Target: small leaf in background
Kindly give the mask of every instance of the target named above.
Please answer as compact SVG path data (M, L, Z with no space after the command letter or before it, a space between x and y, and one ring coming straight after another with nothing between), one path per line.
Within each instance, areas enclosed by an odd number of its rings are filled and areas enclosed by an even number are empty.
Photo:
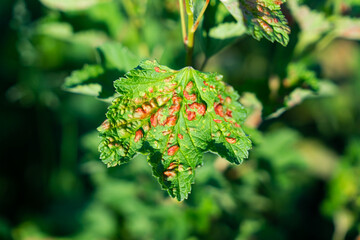
M336 35L336 36L344 38L351 40L360 40L360 19L356 18L342 17L341 18L337 18L335 21L335 26L334 31Z
M113 82L116 79L120 76L122 76L128 71L136 66L139 58L134 55L125 47L118 43L109 42L100 46L98 50L101 60L101 65L86 65L80 70L74 71L65 81L64 88L69 91L82 94L95 96L100 98L107 99L112 97L114 93Z
M317 41L327 32L332 28L329 22L328 22L324 13L311 10L308 6L304 5L299 6L296 0L288 0L288 5L295 19L299 25L302 31L299 34L299 38L295 52L300 55L306 48Z
M225 6L231 14L237 21L241 22L243 18L242 12L241 11L240 4L239 0L220 0Z
M130 161L138 152L149 154L148 161L153 168L153 172L164 189L168 190L169 194L179 200L186 199L194 181L195 169L202 164L202 153L208 151L216 152L221 156L233 163L238 164L248 156L248 151L251 147L251 142L241 127L246 117L246 111L238 101L239 96L230 86L226 86L222 80L222 76L212 73L203 73L188 67L176 71L160 65L154 61L144 61L138 67L127 73L125 78L121 78L114 83L116 89L120 96L115 99L107 114L107 119L98 129L102 138L99 148L103 162L109 166L114 166Z
M335 16L327 17L324 12L319 12L310 8L306 5L299 5L296 0L289 0L288 4L292 14L302 30L299 35L299 39L295 51L296 54L302 54L307 48L313 44L317 44L319 49L323 49L335 39L338 38L343 38L351 40L360 40L360 20L357 18L353 18L345 16Z
M56 39L62 41L75 44L84 45L92 47L97 47L103 44L110 39L108 37L103 31L95 30L86 30L74 32L73 28L69 23L63 22L54 22L40 21L37 27L36 32L41 36L45 36Z
M328 81L318 79L315 72L311 70L309 70L305 64L298 62L296 63L292 63L288 65L287 73L287 77L283 81L283 86L291 91L288 95L284 97L283 107L279 108L274 112L267 116L267 119L273 118L279 116L286 111L301 103L305 100L309 98L318 97L325 97L334 95L336 92L336 88L334 84Z
M105 68L110 69L116 69L120 71L124 71L126 72L137 66L137 65L140 60L140 59L131 52L125 47L122 44L114 42L110 42L105 44L104 44L98 48L100 54L101 60Z
M243 21L247 28L249 33L256 39L259 40L263 37L267 39L272 42L276 41L280 43L284 46L288 45L290 29L287 25L287 21L285 17L281 11L281 5L286 1L282 0L220 0L226 7L235 19L240 22Z
M102 91L102 87L98 80L101 78L104 73L104 69L99 65L85 65L82 69L74 71L73 71L69 77L67 77L65 82L64 87L66 90L71 92L84 94L86 95L99 96L100 92Z
M208 34L207 47L206 54L207 56L211 56L215 54L227 45L233 42L233 41L241 36L246 33L246 29L243 24L239 23L231 22L225 22L227 23L222 23L210 29L209 33Z
M303 88L309 88L316 91L319 89L319 80L316 76L315 72L308 69L307 68L305 64L301 63L292 63L288 65L287 73L287 77L284 81L283 83L285 87L290 88L296 86L302 85Z
M100 3L111 1L112 0L40 0L41 3L50 8L56 9L64 11L71 11L84 10L93 6Z
M214 55L228 45L232 43L237 39L242 36L246 34L246 28L242 21L234 21L228 22L229 14L228 10L224 6L224 5L217 1L210 1L209 8L206 12L206 20L202 26L202 33L198 35L203 41L201 47L208 58Z
M318 92L308 89L299 88L299 87L295 89L288 95L284 98L284 102L283 104L284 106L278 109L274 112L267 116L266 119L269 119L278 117L286 111L298 105L307 99L311 98L322 97L326 97L333 96L336 92L336 87L333 83L326 81L323 81L319 82L319 88Z

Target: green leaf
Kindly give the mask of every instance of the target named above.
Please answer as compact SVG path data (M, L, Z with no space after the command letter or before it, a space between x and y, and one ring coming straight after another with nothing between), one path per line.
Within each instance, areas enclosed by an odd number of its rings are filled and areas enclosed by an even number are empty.
M287 72L287 77L283 81L283 87L287 94L284 98L282 106L272 113L268 115L266 119L277 117L281 115L281 114L306 100L306 99L318 97L325 97L332 96L336 93L336 89L335 85L328 81L322 80L317 77L315 72L309 69L307 65L303 62L293 62L288 65ZM277 93L274 94L277 95Z
M313 98L333 96L336 92L337 91L336 87L333 83L326 81L322 81L318 83L318 88L320 88L316 91L308 89L304 89L299 87L294 89L290 94L285 97L284 102L284 106L278 109L273 113L267 116L266 119L269 119L278 117L286 111L298 105L307 99Z
M288 45L290 29L287 25L287 21L281 11L281 5L286 1L284 0L220 0L226 7L231 14L236 20L240 22L244 21L249 33L256 39L259 40L263 37L267 39L272 42L276 41L280 43L284 46Z
M344 17L340 17L342 18L336 18L334 22L335 27L333 29L334 33L336 36L351 40L360 40L360 19L356 18Z
M41 3L50 8L56 9L64 11L84 10L93 6L100 3L111 1L112 0L40 0Z
M114 83L116 90L120 96L115 99L109 108L104 122L98 129L102 138L99 148L103 162L109 167L128 162L138 153L148 154L148 162L153 168L153 173L158 179L163 188L167 190L171 196L181 200L186 199L194 181L196 167L202 166L202 153L208 151L215 152L233 163L238 164L248 156L248 151L251 147L251 142L241 127L246 117L246 111L238 101L239 96L230 86L226 86L221 80L223 76L213 73L205 73L197 71L190 67L176 71L160 65L154 61L143 61L138 67L132 70Z
M135 55L131 52L125 47L121 44L116 42L109 42L102 45L98 48L102 63L106 69L115 69L121 71L126 72L137 66L137 65L140 60L140 58Z
M234 21L228 22L229 17L229 13L223 4L217 1L211 1L207 10L206 13L205 19L208 19L201 26L201 31L198 31L197 37L201 39L201 48L203 49L206 56L208 58L214 55L228 45L232 43L240 37L245 35L247 31L245 25L241 22Z
M288 65L287 74L287 78L284 82L284 85L289 88L290 87L298 86L299 85L304 85L301 87L305 88L309 88L315 91L319 90L319 80L317 77L315 72L311 70L307 69L307 67L304 63L298 62L296 63L292 63Z
M71 75L65 79L64 88L71 92L94 96L104 99L111 99L114 94L113 81L120 76L122 76L128 71L136 66L139 60L139 58L134 55L126 48L119 43L114 43L110 42L100 46L98 50L101 60L101 65L86 65L80 70L73 71Z
M207 56L211 56L213 55L227 45L231 43L235 40L247 32L243 24L232 22L226 22L228 23L223 23L210 29L210 30L207 36L207 46L206 52Z
M299 34L299 39L296 46L295 53L298 55L302 54L310 45L317 44L317 50L323 49L335 39L340 37L351 40L360 40L360 20L357 18L353 18L345 16L327 16L322 12L315 11L306 5L299 5L297 0L288 0L288 5L295 19L299 25L301 30Z
M220 0L225 6L233 17L238 21L241 22L243 17L242 14L239 0Z
M104 69L99 65L85 65L82 70L77 70L72 72L70 76L66 78L65 83L63 87L67 90L71 92L84 94L86 95L99 96L102 90L102 87L100 83L98 83L97 79L101 78L101 77L104 73ZM83 83L86 82L86 84Z
M299 5L297 0L289 0L288 5L291 11L293 17L294 17L302 31L300 31L299 35L299 39L296 46L295 52L298 54L303 53L306 49L308 47L312 44L318 42L332 27L330 23L326 17L324 13L315 11L316 10L311 10L308 6L304 5Z
M40 22L36 30L39 35L43 35L49 37L62 41L67 42L74 44L84 45L86 46L97 47L105 43L108 39L107 35L104 32L95 30L90 30L74 32L72 27L69 23L61 22L48 22L44 21Z

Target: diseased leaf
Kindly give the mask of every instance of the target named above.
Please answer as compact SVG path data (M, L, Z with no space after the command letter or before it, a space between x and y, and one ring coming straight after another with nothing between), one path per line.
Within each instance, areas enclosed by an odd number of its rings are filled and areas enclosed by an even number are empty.
M160 65L154 61L144 61L136 68L132 70L114 83L116 90L120 96L115 99L106 114L107 118L98 129L102 138L99 148L103 162L109 167L128 162L139 152L148 155L148 162L153 168L153 173L158 179L163 188L167 190L171 196L181 200L186 199L194 181L196 167L202 166L202 153L208 151L215 152L233 163L238 164L248 156L248 151L251 147L251 142L241 127L246 117L246 111L238 101L239 96L230 86L226 86L221 80L223 76L212 73L205 73L197 71L190 67L176 71Z
M281 6L286 0L220 0L226 7L232 15L237 21L243 21L247 28L249 33L256 39L259 40L263 37L267 39L272 42L276 41L280 43L284 46L288 45L290 29L287 25L287 21L281 11Z

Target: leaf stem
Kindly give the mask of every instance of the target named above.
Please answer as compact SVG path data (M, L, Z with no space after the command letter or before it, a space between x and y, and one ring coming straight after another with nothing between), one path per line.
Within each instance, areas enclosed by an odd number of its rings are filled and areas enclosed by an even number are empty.
M187 43L187 36L185 19L184 4L184 0L179 0L179 4L181 20L182 35L184 44L186 47Z
M192 31L192 27L194 23L194 16L193 11L192 0L185 0L187 17L188 17L188 32L186 48L186 64L187 66L191 66L192 64L192 59L194 44L194 32Z
M206 1L198 17L197 18L197 19L192 27L191 31L194 32L195 32L205 12L207 7L208 7L210 0L206 0Z

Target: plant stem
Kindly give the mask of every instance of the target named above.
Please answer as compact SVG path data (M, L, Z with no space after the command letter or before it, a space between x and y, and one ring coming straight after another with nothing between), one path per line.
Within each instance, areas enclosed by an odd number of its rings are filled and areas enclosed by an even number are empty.
M185 0L187 17L188 17L188 29L187 44L186 52L187 50L186 57L186 64L187 66L191 66L192 64L192 59L194 44L194 32L192 31L192 27L194 23L194 16L192 6L190 6L190 1L192 0Z
M186 47L187 44L187 38L185 18L184 5L184 0L179 0L179 4L181 20L181 24L182 32L183 42Z

